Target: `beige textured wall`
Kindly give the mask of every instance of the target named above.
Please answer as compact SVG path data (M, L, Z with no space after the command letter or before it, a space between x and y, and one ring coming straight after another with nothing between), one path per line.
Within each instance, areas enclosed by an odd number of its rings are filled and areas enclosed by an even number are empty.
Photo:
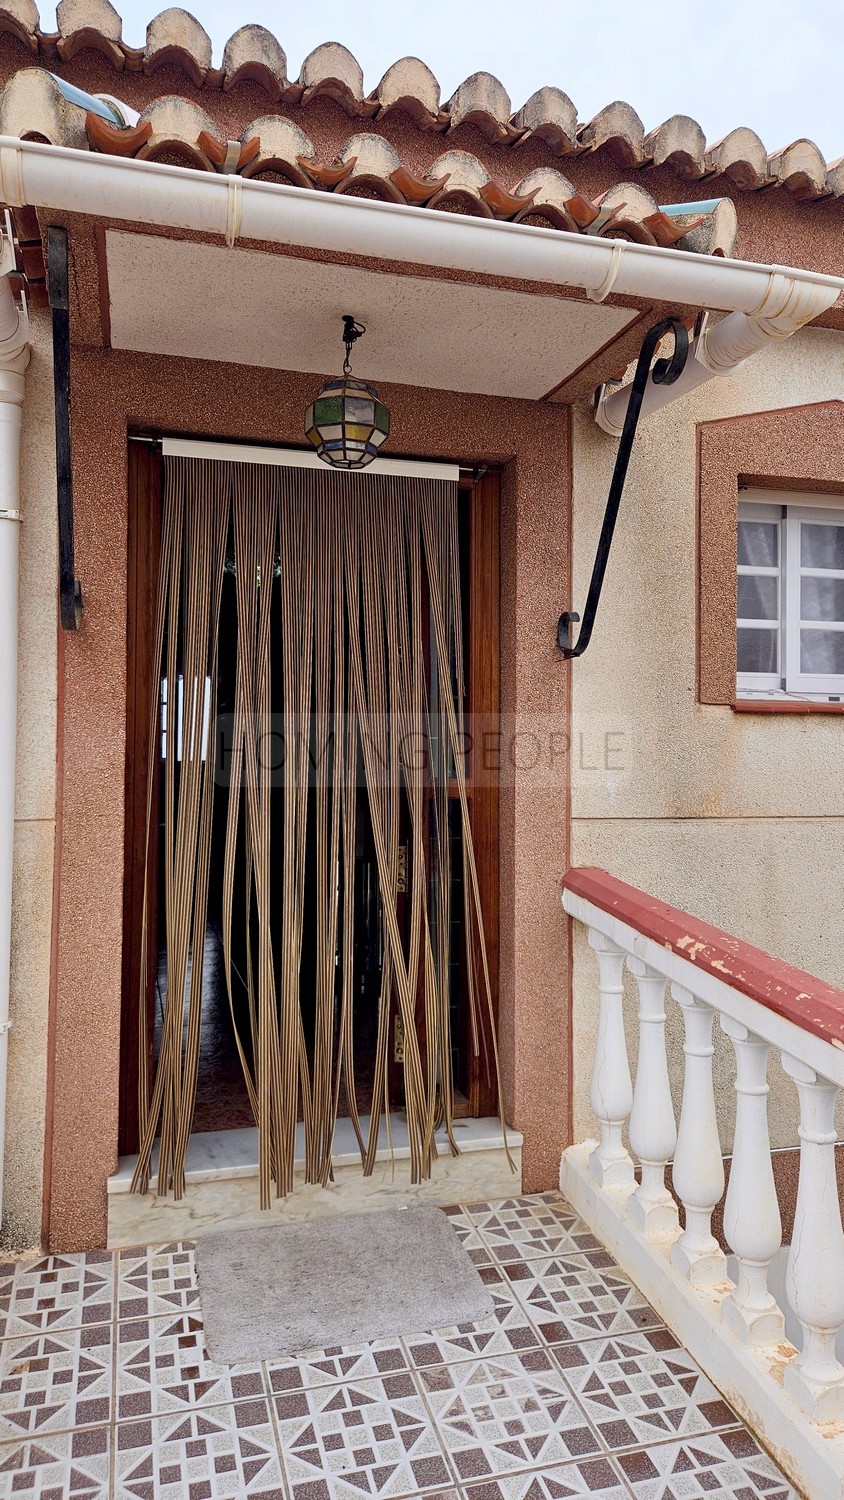
M17 765L12 936L11 1001L2 1245L17 1249L38 1243L40 1239L47 1079L47 1046L56 793L56 755L57 545L52 360L49 312L31 313L34 348L27 376L23 424Z
M734 377L715 380L643 422L633 456L596 630L588 652L573 670L573 729L594 745L597 731L611 735L607 754L573 759L571 863L595 865L834 983L844 984L844 945L841 940L840 894L844 886L844 717L748 715L697 703L695 659L696 423L752 412L779 408L844 397L844 335L808 330L781 347L761 354ZM617 444L598 430L588 410L576 410L573 427L573 607L583 604ZM594 960L579 932L574 944L574 1138L595 1131L587 1099L595 1025ZM793 1087L774 1062L770 1070L772 1135L777 1146L796 1144ZM716 1074L725 1150L730 1146L733 1113L732 1072L722 1036L717 1043ZM670 1024L674 1079L679 1078L679 1028L673 1015Z

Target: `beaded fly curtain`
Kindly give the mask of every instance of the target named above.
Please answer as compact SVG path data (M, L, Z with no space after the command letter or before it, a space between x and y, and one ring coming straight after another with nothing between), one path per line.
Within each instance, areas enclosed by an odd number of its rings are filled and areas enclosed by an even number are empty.
M333 1131L342 1099L356 1131L365 1173L374 1168L381 1118L390 1108L390 1049L396 1015L403 1033L403 1089L414 1183L430 1174L437 1126L444 1125L454 1152L450 989L456 961L463 967L473 1048L485 1049L480 1007L491 1009L491 993L465 776L462 620L456 483L425 477L355 475L170 456L166 460L155 650L168 697L165 740L179 734L179 755L165 752L161 768L163 926L166 931L166 999L153 1079L146 996L150 976L141 976L140 1094L141 1146L133 1188L147 1191L154 1140L160 1134L159 1189L181 1197L197 1087L205 942L212 871L216 869L225 978L238 1052L257 1129L261 1206L293 1188L297 1120L303 1121L306 1181L329 1182ZM360 819L370 827L379 894L380 981L368 1131L356 1103L355 861ZM237 631L232 712L217 714L221 656L233 648L219 637L225 575L234 575ZM454 868L462 885L461 954L455 955ZM153 769L147 791L147 841L159 810ZM157 875L148 862L144 924L151 920ZM150 707L150 744L160 743L158 691ZM317 948L303 971L303 930L311 923ZM240 984L247 1002L237 1011L233 991ZM494 1041L485 1068L498 1072Z

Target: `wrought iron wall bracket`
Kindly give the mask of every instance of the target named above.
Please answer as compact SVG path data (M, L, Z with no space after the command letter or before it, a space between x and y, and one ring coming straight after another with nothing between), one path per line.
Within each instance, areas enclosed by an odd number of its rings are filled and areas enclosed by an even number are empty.
M580 622L580 614L570 609L560 615L557 630L557 644L564 657L570 659L581 656L588 646L592 633L610 553L611 545L643 401L649 378L656 384L673 384L685 368L690 341L685 324L678 318L665 318L652 327L646 335L639 354L618 449L581 626L576 643L572 639L572 624ZM673 334L674 345L671 357L659 360L651 367L654 354L660 342L669 332Z
M68 273L68 238L66 229L51 225L47 230L47 285L52 318L56 445L60 614L62 629L78 631L82 616L82 595L80 583L75 574L73 496L70 426L70 347Z

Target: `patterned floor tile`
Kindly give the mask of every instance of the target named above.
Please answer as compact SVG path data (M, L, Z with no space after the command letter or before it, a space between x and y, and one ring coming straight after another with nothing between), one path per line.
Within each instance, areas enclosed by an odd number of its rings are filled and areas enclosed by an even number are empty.
M573 1391L610 1450L614 1451L696 1433L708 1433L714 1428L734 1425L738 1418L668 1329L662 1328L648 1332L561 1346L555 1354Z
M523 1356L507 1356L434 1367L419 1372L419 1379L438 1428L460 1479L464 1481L564 1463L569 1460L600 1454L601 1446L557 1367L544 1351L538 1350Z
M527 1261L505 1268L515 1293L546 1341L550 1343L589 1339L602 1334L630 1332L659 1324L660 1318L625 1275L615 1268L594 1267L582 1256L557 1256Z
M466 1486L464 1493L466 1500L564 1500L568 1497L588 1496L593 1500L629 1500L629 1492L610 1462L607 1458L595 1458L552 1467L547 1469L497 1477L480 1484Z
M581 1253L587 1251L602 1251L600 1244L559 1194L544 1194L483 1205L471 1205L468 1211L483 1240L488 1244L496 1259L502 1262L516 1261L560 1253ZM612 1264L611 1258L607 1257L607 1264Z
M58 1434L42 1434L35 1439L0 1446L0 1496L21 1497L25 1500L99 1500L109 1492L110 1431L105 1426Z
M757 1500L799 1500L799 1496L745 1428L680 1443L664 1444L620 1455L617 1462L637 1500L714 1500Z
M280 1393L316 1386L369 1378L376 1378L406 1370L411 1362L396 1339L386 1339L359 1346L331 1348L267 1362L266 1367L271 1393Z
M114 1261L112 1253L106 1251L64 1256L48 1256L22 1264L6 1263L0 1267L0 1337L17 1337L48 1330L69 1328L110 1321L113 1315Z
M245 1366L222 1366L214 1364L207 1356L201 1322L196 1315L184 1313L165 1318L128 1321L116 1324L117 1352L116 1408L118 1421L180 1411L195 1407L226 1404L243 1399L264 1396L264 1386L260 1364Z
M488 1274L481 1270L482 1279L488 1284L493 1301L493 1316L488 1320L435 1331L428 1335L406 1337L403 1342L413 1365L417 1367L486 1355L500 1355L539 1347L540 1340L511 1286L495 1268L488 1268Z
M52 1332L21 1339L9 1339L0 1344L0 1435L6 1438L63 1429L108 1423L112 1415L112 1366L113 1328L109 1323Z
M282 1456L294 1500L360 1500L361 1495L396 1497L454 1485L442 1448L411 1375L407 1372L375 1380L356 1381L340 1387L322 1387L276 1396L274 1402Z
M450 1224L473 1263L478 1266L488 1264L493 1258L489 1247L482 1238L475 1223L469 1213L461 1206L448 1206L442 1210L449 1219Z
M286 1500L268 1402L262 1399L119 1424L115 1430L115 1500L237 1500L241 1497L259 1497L263 1500Z
M117 1263L116 1314L118 1319L153 1317L197 1308L199 1300L193 1243L183 1243L118 1252Z

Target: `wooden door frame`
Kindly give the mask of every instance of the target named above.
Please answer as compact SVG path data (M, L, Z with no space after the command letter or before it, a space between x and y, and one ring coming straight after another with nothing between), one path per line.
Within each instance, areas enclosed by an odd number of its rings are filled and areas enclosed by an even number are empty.
M147 858L158 868L158 822L154 818L148 852L146 848L146 800L149 759L149 710L160 541L163 465L160 444L131 438L128 445L127 638L122 992L120 1059L119 1153L130 1154L138 1151L138 1051L143 898ZM466 717L470 727L485 730L497 722L500 709L500 472L489 470L476 479L461 480L461 495L469 502L469 629L465 666L467 681ZM497 1024L499 1000L499 785L480 735L473 733L467 775L469 807L483 917L494 1015ZM469 1047L469 1114L476 1116L492 1115L499 1108L492 1049L492 1022L483 999L479 1007L480 1053L472 1054L468 1013L462 1042ZM151 1023L153 1016L157 955L157 925L153 911L147 929L147 970L150 980L145 1001ZM146 1028L151 1043L152 1023Z
M152 820L149 851L146 846L146 800L150 751L149 724L160 547L163 468L160 444L129 440L128 449L127 630L122 987L118 1135L119 1154L134 1154L139 1148L139 1030L144 888L148 861L157 870L158 858L158 818ZM147 923L147 1031L151 1061L157 958L157 910L152 909ZM154 766L153 807L157 807L158 756Z
M467 719L472 732L468 776L470 816L489 969L492 1004L496 1030L499 1012L500 895L499 822L499 779L487 737L494 725L497 731L500 709L500 524L501 472L488 470L470 484L469 625L467 659ZM469 1109L471 1116L490 1116L500 1108L493 1059L492 1021L482 996L479 1017L481 1051L471 1059L469 1083Z

